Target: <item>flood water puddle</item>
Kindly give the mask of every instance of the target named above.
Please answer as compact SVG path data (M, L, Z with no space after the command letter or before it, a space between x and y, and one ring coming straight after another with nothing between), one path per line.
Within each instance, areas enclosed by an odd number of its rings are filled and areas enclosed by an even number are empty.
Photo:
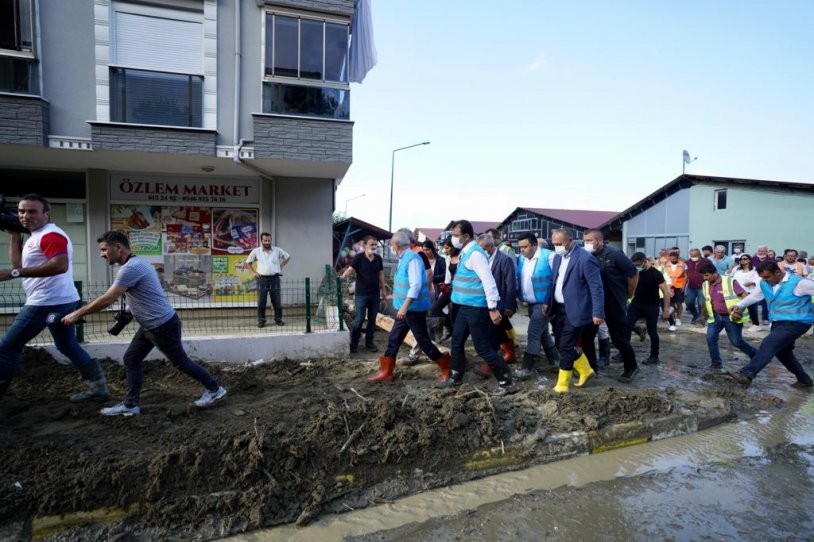
M305 527L286 526L235 536L228 540L247 542L337 540L359 537L364 540L456 540L462 536L489 540L592 539L732 539L814 538L814 522L810 513L814 497L814 395L793 394L784 410L758 414L755 419L727 424L697 433L510 472L402 498L389 504L324 517Z

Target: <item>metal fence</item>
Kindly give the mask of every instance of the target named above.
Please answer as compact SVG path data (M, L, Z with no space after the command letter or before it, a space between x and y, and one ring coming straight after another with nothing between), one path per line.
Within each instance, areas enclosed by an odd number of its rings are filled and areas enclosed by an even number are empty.
M267 325L261 329L257 327L258 318L257 311L258 298L257 291L228 291L212 292L207 295L188 296L176 291L168 291L167 296L182 321L184 337L206 337L232 335L256 335L307 333L330 330L345 330L341 283L328 265L322 279L281 279L280 294L283 310L283 326L275 325L274 311L269 299L266 308ZM129 340L139 327L135 321L130 324L117 336L111 336L107 331L119 306L118 302L101 312L85 316L75 329L80 342L104 342ZM0 282L0 336L8 330L26 299L19 281ZM106 292L110 285L104 283L75 282L82 303L87 303ZM44 329L29 345L47 345L53 343L50 333Z

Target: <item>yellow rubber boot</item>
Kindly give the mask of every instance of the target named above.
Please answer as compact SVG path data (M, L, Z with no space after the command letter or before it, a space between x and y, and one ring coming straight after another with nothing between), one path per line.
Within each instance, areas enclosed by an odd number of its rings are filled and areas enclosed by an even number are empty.
M574 363L574 368L579 374L579 381L574 385L578 388L582 388L590 379L595 377L596 375L595 371L590 366L589 362L583 352Z
M516 332L514 328L511 329L507 330L506 329L506 334L508 337L509 341L513 344L514 348L519 348L519 344L517 340L517 336Z
M553 389L554 392L559 393L568 393L570 389L570 383L572 376L572 370L564 370L560 369L559 374L558 381L556 385Z

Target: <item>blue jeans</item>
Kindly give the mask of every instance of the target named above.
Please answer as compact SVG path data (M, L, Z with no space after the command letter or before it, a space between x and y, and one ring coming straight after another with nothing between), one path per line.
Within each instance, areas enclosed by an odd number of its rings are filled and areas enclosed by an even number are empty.
M64 304L45 306L23 306L12 324L0 342L0 383L9 381L18 372L20 355L24 346L47 327L54 340L56 348L68 358L79 371L84 379L94 381L104 376L101 366L79 345L75 331L75 325L63 325L60 318L76 309L78 302Z
M692 316L693 321L697 320L702 311L701 307L704 302L703 289L701 288L695 288L687 287L685 291L685 302L688 310Z
M218 382L204 369L189 358L183 347L181 339L181 322L176 313L170 320L155 328L148 330L140 327L133 338L124 355L123 360L126 369L127 383L128 389L125 404L131 407L140 404L140 394L143 383L143 361L153 348L157 347L176 368L198 381L209 391L216 391L219 387Z
M528 304L528 311L529 320L526 353L533 355L539 355L541 348L546 348L551 349L554 345L554 340L549 331L549 316L542 314L542 304Z
M380 301L380 297L377 293L373 295L355 295L355 315L351 331L351 347L357 347L361 334L361 329L366 315L368 324L366 330L365 339L366 345L372 345L375 331L376 322Z
M796 339L803 335L811 326L811 324L791 321L773 321L770 332L760 345L756 353L748 365L740 369L741 373L752 379L770 363L773 357L777 357L787 370L796 376L799 382L810 384L812 380L793 353Z
M708 324L706 332L706 338L712 364L718 365L722 363L718 343L718 339L721 331L725 329L730 342L735 347L739 349L751 358L755 356L757 350L742 338L742 331L743 325L732 321L729 315L723 315L715 313L713 322Z
M451 354L452 368L455 373L454 378L461 380L466 369L466 361L464 347L468 335L471 335L472 341L477 353L489 366L498 381L511 381L509 368L502 356L492 349L490 341L490 326L491 320L487 308L464 305L457 305L457 312L455 316L451 341Z

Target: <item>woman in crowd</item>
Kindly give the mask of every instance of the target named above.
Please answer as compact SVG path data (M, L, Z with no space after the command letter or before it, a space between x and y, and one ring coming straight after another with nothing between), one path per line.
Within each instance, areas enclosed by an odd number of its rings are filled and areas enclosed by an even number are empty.
M741 253L732 272L733 277L743 289L750 293L757 287L759 276L753 265L751 256ZM758 308L759 304L753 304L748 307L749 316L752 323L752 329L756 331L760 330L760 322L758 312Z

